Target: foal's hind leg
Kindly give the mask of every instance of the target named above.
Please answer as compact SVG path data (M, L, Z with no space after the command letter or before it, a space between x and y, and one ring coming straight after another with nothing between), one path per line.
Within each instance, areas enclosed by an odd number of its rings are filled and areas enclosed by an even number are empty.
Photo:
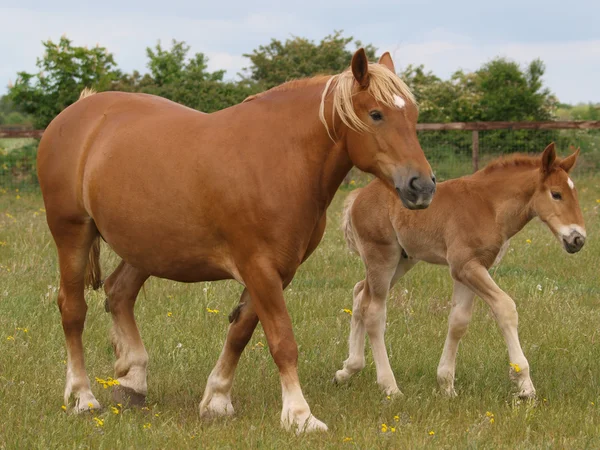
M466 332L472 316L474 301L474 293L467 287L455 279L452 303L452 307L449 318L448 325L448 332L443 351L437 370L437 376L440 387L444 393L451 397L455 397L457 395L454 388L454 382L457 350L461 339Z
M119 384L113 390L113 397L116 402L133 405L139 405L144 404L147 391L146 371L148 356L137 327L134 315L134 307L139 291L149 275L122 261L115 271L107 279L104 286L107 297L107 305L112 315L113 325L111 332L111 336L117 359L115 363L115 375Z
M57 246L60 270L60 285L58 297L58 306L61 313L62 324L66 340L67 356L67 371L64 398L65 405L69 405L69 400L72 394L75 399L74 412L80 412L92 409L99 409L100 405L92 393L88 376L85 369L82 336L87 309L84 294L84 277L88 261L88 255L94 239L97 235L97 231L93 222L89 219L71 220L54 220L49 216L48 222Z
M204 417L228 415L232 415L234 411L231 401L231 392L235 371L242 353L250 339L258 323L258 317L253 307L248 290L244 289L239 304L229 317L230 323L226 341L218 360L209 377L200 406L200 414Z
M365 366L364 353L364 345L365 331L369 334L374 359L376 367L378 384L387 395L392 395L400 393L390 365L384 340L386 316L386 301L389 290L394 283L417 263L413 260L401 256L401 248L396 242L385 245L371 246L362 256L367 268L367 278L356 285L354 292L353 312L349 344L350 349L348 358L344 363L344 368L336 372L335 381L342 382L348 380L353 374L361 370Z

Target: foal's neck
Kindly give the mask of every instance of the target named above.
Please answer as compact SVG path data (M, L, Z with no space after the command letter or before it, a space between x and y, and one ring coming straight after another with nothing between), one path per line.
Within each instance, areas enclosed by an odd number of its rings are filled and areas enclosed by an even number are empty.
M488 196L494 210L496 222L505 238L509 239L521 230L535 215L533 211L532 198L536 191L539 180L539 169L523 168L523 169L499 170L486 175L481 179L482 187L481 192Z

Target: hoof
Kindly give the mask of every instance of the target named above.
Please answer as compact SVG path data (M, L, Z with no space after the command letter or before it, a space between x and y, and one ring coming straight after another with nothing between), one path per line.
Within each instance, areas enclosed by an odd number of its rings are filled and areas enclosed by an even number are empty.
M517 395L518 398L524 400L535 400L536 398L536 391L534 390L524 390L520 392Z
M235 411L230 400L228 396L222 395L213 395L210 399L210 401L204 402L206 401L201 402L200 407L200 414L201 418L213 418L233 415Z
M405 396L397 386L390 386L392 387L383 388L383 391L386 396L393 398L399 398Z
M145 406L146 402L146 395L138 393L130 388L119 385L113 387L111 395L114 403L121 403L125 407L140 407Z
M309 415L307 419L303 420L299 419L294 420L290 422L288 421L282 421L281 426L288 431L295 430L296 435L313 432L324 431L328 431L327 425L313 416L314 415Z
M337 371L336 372L334 376L333 383L336 384L342 384L348 382L351 377L351 375L346 371L342 369Z
M76 402L75 406L73 407L72 412L76 414L80 414L86 412L101 411L102 408L98 401L94 398L90 399L83 399L79 398Z

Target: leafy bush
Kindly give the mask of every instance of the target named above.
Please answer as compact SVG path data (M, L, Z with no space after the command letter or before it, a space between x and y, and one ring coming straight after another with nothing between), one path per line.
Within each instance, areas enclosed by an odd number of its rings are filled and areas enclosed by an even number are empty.
M26 187L37 188L38 182L36 168L37 144L30 144L10 151L0 147L0 187L5 188Z

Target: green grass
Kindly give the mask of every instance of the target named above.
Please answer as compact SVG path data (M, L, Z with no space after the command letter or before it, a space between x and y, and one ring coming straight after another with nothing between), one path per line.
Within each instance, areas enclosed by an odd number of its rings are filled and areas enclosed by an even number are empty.
M135 309L149 356L149 410L126 410L117 416L109 409L75 417L62 411L66 351L56 301L58 277L55 249L46 226L40 194L5 192L0 199L0 448L180 448L191 447L214 448L297 448L500 448L599 448L600 440L600 283L598 279L600 178L576 178L590 239L577 255L568 255L537 219L513 239L512 248L493 277L516 300L520 314L520 337L540 399L536 405L513 401L506 348L488 308L479 300L472 323L458 355L456 387L460 397L450 400L437 393L436 368L445 337L451 284L446 268L418 264L393 291L389 299L387 343L394 372L405 397L390 401L378 391L370 352L365 370L343 387L330 382L347 355L349 317L342 309L351 307L351 289L363 275L361 260L347 252L339 226L341 205L346 193L341 190L330 209L327 233L318 250L299 271L286 295L300 351L299 368L305 394L314 414L330 426L329 433L297 437L279 429L281 394L277 371L267 349L258 344L266 342L260 326L243 355L236 376L232 400L237 414L227 420L201 421L197 408L209 373L217 359L227 332L227 315L237 302L241 289L235 282L181 284L159 279L149 279ZM104 295L98 291L86 293L89 307L85 333L86 361L90 379L112 376L113 352L107 336L111 318L103 309ZM111 406L109 391L93 381L95 394L105 407ZM116 257L104 246L102 260L106 275L117 263ZM396 432L381 433L382 423L395 427ZM97 426L93 416L103 419L103 426ZM219 314L209 313L207 308L220 310ZM485 414L494 413L494 424Z

